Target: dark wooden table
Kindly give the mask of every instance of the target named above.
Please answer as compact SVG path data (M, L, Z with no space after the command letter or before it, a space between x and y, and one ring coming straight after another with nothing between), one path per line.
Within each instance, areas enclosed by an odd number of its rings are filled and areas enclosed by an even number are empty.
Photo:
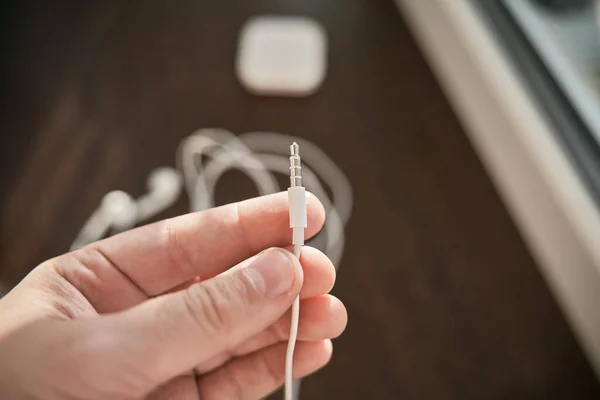
M0 185L0 280L15 283L40 261L66 250L78 230L107 191L121 188L137 196L144 192L147 173L158 165L173 165L176 145L185 136L200 127L223 127L233 131L268 130L303 136L317 143L347 172L355 192L355 209L347 230L348 242L335 292L349 307L350 323L347 332L336 342L334 359L328 368L304 382L304 399L575 399L600 398L600 388L575 339L420 52L391 0L156 1L132 2L98 0L83 2L16 2L3 6L2 22ZM301 14L316 17L327 29L330 41L330 69L323 88L316 96L305 99L258 98L244 92L234 77L233 64L239 27L247 17L265 13ZM218 198L221 203L255 195L249 183L233 173L219 185ZM164 216L187 211L186 199Z

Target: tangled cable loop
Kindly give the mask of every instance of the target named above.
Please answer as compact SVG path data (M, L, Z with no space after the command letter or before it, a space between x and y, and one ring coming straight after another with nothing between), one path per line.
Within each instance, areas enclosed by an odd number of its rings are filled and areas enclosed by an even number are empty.
M281 134L262 132L252 132L237 136L230 132L222 129L200 129L182 141L179 147L177 157L178 166L183 173L185 186L190 202L191 211L201 211L215 206L214 196L216 184L222 175L230 169L235 168L246 174L255 184L260 195L264 195L281 191L274 172L289 176L289 163L287 151L291 142L297 142L302 149L303 171L303 179L306 189L318 197L323 204L327 215L324 227L325 243L311 243L321 249L329 257L337 269L344 250L344 228L350 218L353 202L352 190L348 179L337 165L316 145L305 139ZM330 198L321 181L329 188L332 194ZM203 156L209 159L203 164Z

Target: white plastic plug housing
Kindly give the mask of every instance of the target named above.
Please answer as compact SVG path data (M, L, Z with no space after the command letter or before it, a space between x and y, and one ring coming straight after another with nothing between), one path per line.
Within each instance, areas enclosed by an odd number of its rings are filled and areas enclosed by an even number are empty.
M305 187L298 186L300 187L292 187L288 188L289 213L290 227L292 230L292 244L297 245L304 245L304 231L307 226L306 197Z

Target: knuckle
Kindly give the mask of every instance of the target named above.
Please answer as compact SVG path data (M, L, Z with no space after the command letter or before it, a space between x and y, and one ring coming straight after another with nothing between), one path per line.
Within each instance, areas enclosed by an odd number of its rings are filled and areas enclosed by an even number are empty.
M245 393L247 389L236 372L235 369L230 366L229 367L225 367L224 371L229 382L230 382L232 389L231 398L238 400L242 400L246 398Z
M184 297L187 311L195 324L203 331L210 336L217 336L232 325L233 318L229 310L231 306L228 302L227 296L223 292L219 286L207 282L195 284L189 287L187 291L187 296Z
M289 337L289 327L290 315L286 313L284 317L267 328L267 332L274 340L279 341L287 340Z
M267 356L266 351L261 352L257 353L259 359L260 367L262 370L264 375L270 382L271 386L277 387L283 382L284 378L284 373L282 368L278 368L273 364L273 360Z
M163 229L166 253L170 265L174 268L184 273L184 274L192 269L193 262L190 253L184 245L180 237L179 230L172 219L163 220Z

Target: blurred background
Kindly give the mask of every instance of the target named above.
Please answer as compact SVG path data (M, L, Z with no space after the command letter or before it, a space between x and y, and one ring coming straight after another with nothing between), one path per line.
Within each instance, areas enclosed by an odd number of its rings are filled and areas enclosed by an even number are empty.
M344 0L183 0L175 2L151 1L5 2L1 16L0 213L0 285L8 290L40 262L68 250L76 234L107 192L121 188L136 197L145 193L148 173L159 165L174 165L177 146L184 137L202 127L222 127L233 132L274 131L306 138L319 146L346 174L353 188L354 206L334 294L347 303L349 328L337 341L331 365L303 382L301 398L312 399L598 399L600 388L594 369L598 360L600 273L593 233L598 232L599 157L596 90L600 53L594 1ZM303 99L249 95L235 76L235 60L241 26L248 18L265 14L307 16L319 21L328 35L327 74L317 93ZM239 172L228 172L217 186L216 200L220 204L257 195L253 184ZM154 218L159 219L187 212L189 203L183 195L174 207Z

